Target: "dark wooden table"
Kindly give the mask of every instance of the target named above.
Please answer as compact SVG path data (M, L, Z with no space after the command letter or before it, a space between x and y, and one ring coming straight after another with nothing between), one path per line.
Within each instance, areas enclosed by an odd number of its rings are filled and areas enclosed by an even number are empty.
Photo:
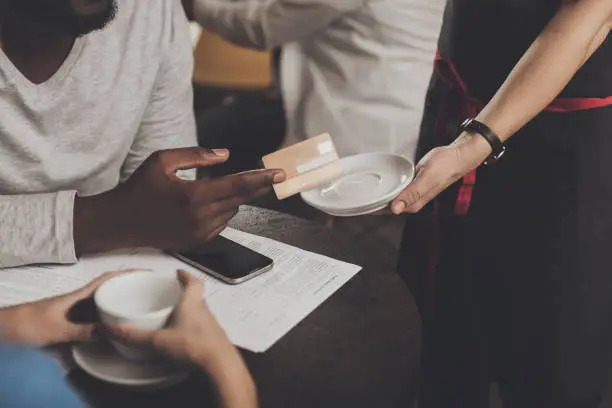
M380 270L369 260L368 251L355 242L311 222L275 212L246 206L230 225L241 230L270 238L311 251L363 266L362 271L282 339L266 353L256 354L244 351L243 355L257 383L262 408L374 408L399 407L410 408L415 392L418 375L420 344L420 324L413 298L401 279L392 271ZM171 389L145 394L101 383L76 370L69 378L95 407L166 407L180 408L208 406L212 393L204 376L195 376L184 383Z

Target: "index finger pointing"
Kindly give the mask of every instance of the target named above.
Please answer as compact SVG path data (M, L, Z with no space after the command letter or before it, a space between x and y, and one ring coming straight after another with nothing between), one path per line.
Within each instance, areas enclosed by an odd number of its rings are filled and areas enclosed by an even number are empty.
M192 147L188 148L181 148L163 151L158 153L159 158L165 170L169 174L173 174L179 170L185 170L219 164L225 161L229 158L229 152L224 149L217 149L213 150L197 147Z
M248 199L253 193L266 187L270 187L274 184L284 181L285 175L282 170L258 170L247 172L223 177L219 179L206 181L206 187L203 195L209 199L206 201L220 201L235 197L241 197Z

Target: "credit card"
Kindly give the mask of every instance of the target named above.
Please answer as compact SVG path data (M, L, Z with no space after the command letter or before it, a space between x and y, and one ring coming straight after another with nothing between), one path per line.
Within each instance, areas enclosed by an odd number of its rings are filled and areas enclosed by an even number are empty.
M282 200L297 194L320 186L339 178L342 174L342 170L334 143L329 134L322 134L265 156L262 159L265 169L283 169L286 174L286 181L275 185L274 189L278 199Z

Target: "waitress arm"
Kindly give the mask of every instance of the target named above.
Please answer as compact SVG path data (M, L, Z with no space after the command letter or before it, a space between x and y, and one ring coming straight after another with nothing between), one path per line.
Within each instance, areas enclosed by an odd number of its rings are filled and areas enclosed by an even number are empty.
M342 15L353 12L363 7L366 0L240 0L236 1L226 0L182 0L188 13L205 29L216 34L237 45L255 49L266 50L288 43L301 40L312 33L324 28Z
M504 142L548 106L565 87L576 73L610 34L612 14L612 0L571 0L564 2L555 16L522 57L506 80L491 100L475 119L487 124ZM446 188L479 166L491 154L491 147L485 139L478 134L463 132L451 145L433 149L419 162L415 179L393 202L390 209L393 214L418 212L430 201Z
M476 119L488 125L504 141L509 138L549 105L565 87L576 73L606 39L610 32L612 13L612 0L573 0L565 1L555 16L520 60L496 94L480 113ZM464 133L454 143L461 147L465 156L469 156L467 147L475 153L479 164L490 153L490 149L482 137Z

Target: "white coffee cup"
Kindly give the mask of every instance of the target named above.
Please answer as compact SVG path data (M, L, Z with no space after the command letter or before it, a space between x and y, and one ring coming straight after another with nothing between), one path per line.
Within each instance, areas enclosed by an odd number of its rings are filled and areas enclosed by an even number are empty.
M113 278L103 283L96 291L94 298L102 323L108 325L123 325L130 326L143 331L153 331L161 329L166 325L175 307L179 303L182 293L182 288L176 277L150 272L133 272ZM127 345L112 340L113 345L125 358L136 361L143 361L155 358L154 353Z

